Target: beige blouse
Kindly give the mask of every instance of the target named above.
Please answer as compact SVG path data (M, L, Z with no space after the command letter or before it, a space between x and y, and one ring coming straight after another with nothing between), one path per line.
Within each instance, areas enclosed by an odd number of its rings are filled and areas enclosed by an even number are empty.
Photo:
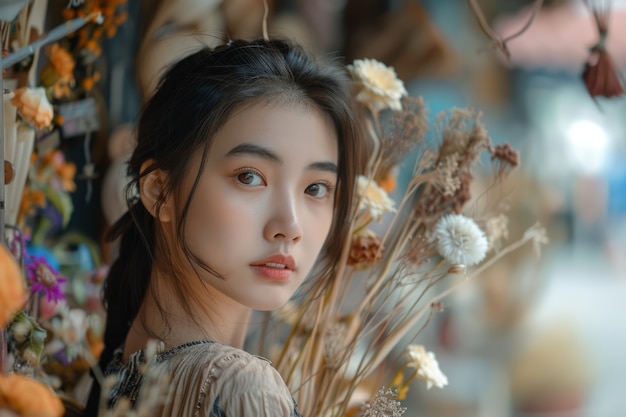
M148 398L156 395L162 405L154 416L221 417L272 416L301 417L294 401L282 378L268 360L250 354L239 349L208 341L197 341L188 343L156 355L145 370L141 371L146 362L144 350L133 353L126 363L122 363L122 349L117 350L113 360L106 370L105 376L118 375L118 380L111 390L109 398L109 408L115 407L119 400L124 397L129 399L133 407L140 408L144 402L155 401ZM158 391L159 382L164 391Z

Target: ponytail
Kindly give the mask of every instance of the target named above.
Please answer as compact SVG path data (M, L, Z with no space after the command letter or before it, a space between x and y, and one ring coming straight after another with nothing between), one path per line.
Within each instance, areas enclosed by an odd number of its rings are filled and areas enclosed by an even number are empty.
M104 285L103 298L103 304L106 309L106 323L104 335L104 349L97 364L100 370L104 371L113 357L114 351L123 344L130 328L131 324L138 312L147 290L151 274L153 259L153 250L155 242L155 219L145 208L141 202L136 202L130 208L115 224L106 238L111 241L121 237L118 257L111 267ZM99 381L95 377L84 413L85 416L96 416L99 408L101 389Z

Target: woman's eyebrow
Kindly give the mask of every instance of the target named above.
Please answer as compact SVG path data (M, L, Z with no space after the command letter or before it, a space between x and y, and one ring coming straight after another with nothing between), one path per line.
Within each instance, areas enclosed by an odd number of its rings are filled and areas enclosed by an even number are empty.
M329 172L335 174L337 174L338 170L337 164L334 163L329 161L328 162L324 161L325 162L315 162L311 164L310 164L308 168L312 170Z
M274 162L281 164L284 162L281 157L274 152L264 147L258 145L247 143L243 143L236 146L225 155L228 157L243 155L255 156ZM312 162L306 169L329 172L335 174L339 171L336 163L329 161Z
M275 153L268 149L254 144L244 143L236 146L227 153L226 156L229 157L237 155L248 155L255 156L275 162L282 163L282 159Z

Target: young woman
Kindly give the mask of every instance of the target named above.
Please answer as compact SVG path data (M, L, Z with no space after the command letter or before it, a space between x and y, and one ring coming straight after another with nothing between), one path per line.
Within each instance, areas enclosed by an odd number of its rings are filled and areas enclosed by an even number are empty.
M107 309L105 348L99 364L106 374L120 377L107 402L112 408L122 396L134 403L143 384L139 368L145 360L144 349L149 339L158 341L160 348L149 372L170 375L169 389L159 416L298 416L297 408L281 377L268 361L241 351L251 310L273 310L283 305L306 279L325 279L337 261L346 235L345 222L351 208L353 187L362 151L351 109L348 78L341 65L318 62L297 47L281 41L235 41L213 49L203 49L179 61L166 72L151 100L146 105L138 126L137 144L127 169L132 178L128 212L114 225L114 237L121 237L119 254L106 282L104 298ZM94 416L101 388L95 382L85 414ZM307 277L313 268L316 276Z

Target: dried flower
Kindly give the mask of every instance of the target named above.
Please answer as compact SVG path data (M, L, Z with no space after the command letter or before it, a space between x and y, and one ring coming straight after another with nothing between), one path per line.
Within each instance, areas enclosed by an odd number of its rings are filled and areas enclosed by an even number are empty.
M370 230L366 229L353 236L352 243L347 263L349 265L357 267L357 269L364 269L372 266L379 262L382 257L384 247L381 238Z
M75 60L69 52L58 44L52 44L49 49L49 54L50 62L42 70L40 76L41 84L45 87L52 87L52 95L56 98L61 98L69 95L75 84L75 80L73 74L75 67Z
M359 90L356 96L356 100L368 107L375 113L386 108L398 111L402 109L401 100L407 93L402 80L398 79L396 72L392 67L389 67L378 61L371 59L363 59L361 60L355 60L352 65L347 66L350 72L359 85Z
M30 368L35 368L40 364L46 340L47 334L46 330L32 317L28 315L22 310L15 315L11 324L8 330L13 337L14 344L16 349L15 352L16 364L18 361L21 367L26 366Z
M51 125L54 113L53 109L45 93L45 89L41 87L37 88L32 88L22 87L13 91L15 95L10 101L17 109L18 112L23 119L33 123L37 129L43 129Z
M54 318L51 323L54 339L48 343L46 349L49 354L55 354L62 351L65 353L65 362L70 363L79 355L83 353L83 347L87 345L87 332L89 325L87 313L81 309L62 310L60 317Z
M65 411L62 401L53 392L49 387L34 379L23 375L15 374L9 375L0 375L0 409L7 408L22 416L51 417L61 417Z
M75 66L75 62L71 54L67 50L63 48L58 44L55 43L50 46L50 62L56 71L59 76L62 80L69 80L73 78L73 73Z
M369 402L364 405L359 416L362 417L400 417L408 410L400 405L402 404L397 400L397 391L390 389L386 389L383 387L378 392L372 401Z
M439 151L439 161L443 161L446 156L456 154L459 166L464 166L468 167L473 163L478 160L481 152L491 146L491 139L486 129L480 120L482 113L473 109L466 109L456 108L451 111L440 112L436 117L436 121L435 130L440 133L442 142Z
M480 120L480 112L470 109L454 109L437 117L435 140L426 142L423 137L429 126L421 99L409 97L393 70L376 61L358 60L348 67L355 82L354 93L360 105L362 119L371 147L367 166L355 185L358 204L356 215L349 219L352 232L341 251L341 261L321 279L313 281L311 289L302 292L297 305L290 303L276 314L279 320L271 320L259 343L260 355L268 353L306 415L324 416L333 415L355 416L354 404L372 400L360 409L360 416L400 416L405 412L398 400L407 393L409 381L419 378L426 380L429 386L448 384L432 354L416 351L396 369L389 388L374 394L388 374L379 370L398 362L389 356L415 339L419 320L429 321L444 307L439 300L465 283L466 279L454 279L448 288L430 297L426 291L453 274L466 275L466 267L480 262L485 256L488 245L485 235L473 221L461 215L464 206L470 199L474 164L480 161L484 151L490 151L503 171L518 162L516 153L509 147L492 147L490 138ZM402 190L395 190L394 171L414 149L418 156L410 180ZM380 237L369 230L370 222L379 221L388 210L394 212ZM520 241L495 254L490 260L498 259L525 242ZM367 395L355 402L353 393L367 385ZM392 189L400 195L395 202L388 194ZM438 251L446 258L432 263ZM267 340L266 335L275 339L276 343Z
M48 301L54 300L56 301L63 300L65 297L60 287L61 284L67 281L66 278L60 277L58 272L50 265L44 257L32 257L27 264L27 271L28 277L32 284L31 291L34 293L42 292L46 294Z
M395 212L394 201L390 199L386 191L380 187L372 180L364 176L360 175L357 179L357 197L359 200L359 211L367 211L375 221L380 222L382 215L386 212Z
M503 214L498 214L500 215L488 219L485 226L489 244L489 250L495 249L499 248L501 241L508 238L508 220L507 216Z
M0 328L4 327L13 317L17 311L23 307L27 298L21 272L16 260L4 244L0 244L0 282L2 283L0 286Z
M436 172L434 184L438 187L443 195L449 197L454 196L455 192L461 188L461 181L457 175L458 169L457 154L452 154L444 157L437 165L435 172Z
M392 113L392 117L382 121L382 131L379 136L380 144L380 154L381 170L384 172L403 161L417 146L422 144L429 128L424 102L421 98L414 98L406 95L402 100L402 107L400 111L396 111Z
M488 247L488 241L484 234L472 219L460 214L451 214L442 217L437 223L433 232L438 242L437 247L440 255L453 264L463 264L469 266L474 265L481 261L486 254Z
M442 388L448 384L447 378L441 371L435 356L432 352L427 352L422 345L409 345L406 351L409 362L406 366L416 369L416 377L427 382L427 389L430 389L433 385L439 388Z
M344 343L347 327L345 323L339 322L331 325L326 332L324 342L324 355L329 365L333 366L338 363L338 358L344 351Z
M496 160L498 165L497 166L497 174L501 175L509 173L511 170L519 165L519 153L508 143L496 145L495 149L491 148L489 149L492 153L491 159L492 161Z
M62 151L52 149L44 154L37 162L37 181L50 183L55 190L68 192L72 192L76 190L76 184L74 180L76 173L76 164L66 161L65 157ZM35 160L38 160L35 154Z

